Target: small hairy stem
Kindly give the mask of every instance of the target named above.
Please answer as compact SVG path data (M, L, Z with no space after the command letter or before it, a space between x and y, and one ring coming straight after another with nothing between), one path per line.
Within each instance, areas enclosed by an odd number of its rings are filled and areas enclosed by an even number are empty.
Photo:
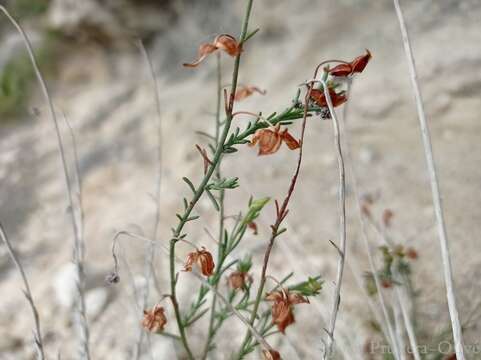
M219 139L212 163L209 167L205 175L183 215L177 227L174 231L172 239L170 241L170 249L169 253L170 261L170 283L171 293L176 319L183 345L188 355L189 359L194 359L192 352L189 347L177 300L176 289L176 276L174 258L175 260L175 246L192 211L204 192L208 183L212 176L221 158L224 151L224 146L231 126L234 103L234 97L237 87L241 56L240 52L236 57L233 72L231 90L229 97L229 101L226 105L226 118L223 130ZM240 44L244 43L246 35L253 3L253 0L248 0L245 16L240 37Z
M425 155L430 181L433 203L436 219L441 251L445 283L446 287L448 306L451 320L452 330L457 360L465 360L462 332L462 328L456 303L451 261L441 198L438 179L432 148L430 132L425 113L423 101L419 85L413 52L410 42L406 24L400 4L398 0L394 0L394 4L400 27L405 52L409 68L411 84L413 89L421 132Z
M341 143L341 136L339 123L329 92L326 81L322 81L324 92L332 119L333 123L334 136L337 153L339 172L339 228L340 246L337 247L339 254L337 269L336 285L335 289L333 305L329 324L327 344L327 348L324 353L324 359L328 358L331 354L334 341L334 334L340 303L340 296L343 277L346 252L346 201L345 190L346 186L345 181L345 169L344 160Z
M48 111L54 125L66 185L67 191L67 195L70 211L69 210L74 236L74 262L76 266L78 281L77 287L78 291L78 300L81 334L82 358L90 360L89 341L89 331L85 311L83 284L84 279L83 268L82 249L83 245L82 232L82 225L76 220L75 216L74 197L70 182L66 157L62 142L59 125L50 94L45 81L39 69L37 60L34 53L29 39L22 27L10 14L4 6L0 5L0 9L14 26L22 38L38 81L48 106Z
M33 316L35 325L34 334L34 340L37 352L37 356L39 360L45 360L44 348L40 324L39 314L34 301L30 288L28 280L22 265L15 252L10 242L2 224L0 222L0 236L5 244L7 248L9 254L17 269L20 274L25 287L24 292L26 298L29 304L32 311Z

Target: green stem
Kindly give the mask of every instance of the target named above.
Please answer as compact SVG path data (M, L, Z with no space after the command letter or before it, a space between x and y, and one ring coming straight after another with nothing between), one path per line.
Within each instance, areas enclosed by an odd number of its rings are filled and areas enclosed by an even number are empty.
M229 104L227 108L226 121L216 149L212 163L195 193L188 207L181 218L177 227L174 231L172 239L170 241L170 247L169 251L170 259L170 274L171 296L176 319L183 345L190 360L195 360L188 343L178 304L176 292L175 251L175 246L189 217L195 206L201 197L221 158L224 150L224 145L229 132L233 116L234 95L237 88L239 69L240 65L241 53L239 53L235 59ZM253 0L248 0L247 8L242 28L240 39L240 45L244 42L247 32L249 20L252 8Z
M225 249L224 238L224 200L225 192L222 188L219 193L219 197L218 201L219 205L219 231L218 239L219 241L218 248L217 273L221 270L224 258ZM221 128L221 110L222 88L221 58L219 52L217 58L217 95L216 118L216 146L218 146L220 130ZM215 291L212 298L207 339L206 342L201 359L206 360L214 334L214 326L217 298L217 293ZM221 162L220 160L216 170L216 177L219 181L221 178ZM216 278L214 287L217 291L220 278Z

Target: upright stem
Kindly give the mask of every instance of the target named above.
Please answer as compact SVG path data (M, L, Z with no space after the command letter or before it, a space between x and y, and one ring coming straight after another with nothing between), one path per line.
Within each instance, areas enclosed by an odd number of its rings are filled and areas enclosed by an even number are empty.
M427 166L429 174L434 208L441 251L448 305L451 320L456 356L458 360L465 360L462 330L459 318L456 302L450 255L440 192L437 173L434 161L430 133L425 113L423 101L417 77L417 73L413 54L403 13L398 0L394 0L395 7L399 23L403 41L404 49L408 62L411 84L413 89L421 132Z
M161 114L160 91L156 78L155 70L149 55L142 41L140 39L138 43L142 55L147 65L154 90L157 120L157 171L155 183L155 215L152 236L153 240L157 237L158 229L160 222L160 203L162 172L162 121ZM146 246L144 270L145 284L141 306L145 309L149 297L150 289L150 279L153 278L157 289L159 292L159 288L155 274L154 266L155 250L155 246L151 243ZM139 359L142 351L142 346L145 330L140 326L135 348L134 357L135 360Z
M334 298L328 332L327 348L324 354L324 359L330 356L332 351L332 347L334 342L334 332L341 299L340 295L343 277L346 251L346 221L345 170L344 159L341 146L341 139L339 123L329 92L326 81L322 81L325 96L331 116L333 125L335 145L337 153L339 172L339 198L338 202L339 212L339 228L340 246L335 248L339 251L339 257L337 267L336 287L335 288Z
M174 231L173 236L170 241L170 279L171 295L176 319L183 345L188 355L189 359L194 360L192 352L189 347L181 317L176 292L175 252L175 246L189 217L195 206L201 197L221 158L224 150L224 145L229 132L233 117L234 97L237 87L240 62L242 53L236 55L232 79L231 91L229 95L229 103L226 109L226 118L224 127L218 142L212 163L209 167L202 181L195 192L191 201L180 220L178 225ZM246 36L253 3L253 0L248 0L240 38L240 44L242 45Z
M222 264L221 263L224 256L223 252L225 247L224 240L224 202L225 190L222 188L219 192L219 197L218 201L219 205L218 234L218 247L217 268L217 272L221 271ZM217 98L215 124L216 124L215 133L215 141L217 147L218 145L221 126L221 112L222 90L222 85L221 58L220 51L217 55ZM217 298L217 292L214 292L212 298L208 331L206 344L201 358L206 360L209 350L214 334L214 326ZM215 175L218 181L221 179L221 161L219 161ZM216 290L218 289L219 279L216 279L214 286Z
M24 270L22 265L15 252L1 223L0 224L0 236L7 248L8 252L16 267L21 276L25 288L24 293L31 308L34 320L35 330L33 331L35 340L35 347L36 345L38 359L43 360L45 359L44 348L40 324L39 314L34 302L27 277Z
M373 275L377 292L376 292L382 312L384 323L384 334L386 339L393 349L395 359L399 359L399 352L393 326L387 308L375 262L373 255L373 252L369 243L366 225L361 208L358 181L354 169L351 155L349 139L347 134L347 130L344 130L345 151L348 162L348 171L351 173L351 177L353 192L356 199L356 210L361 227L361 237L367 252L370 269ZM344 123L344 128L346 127L348 106L349 102L344 105L344 111L343 115ZM349 95L351 91L352 81L348 81L347 96L350 99Z

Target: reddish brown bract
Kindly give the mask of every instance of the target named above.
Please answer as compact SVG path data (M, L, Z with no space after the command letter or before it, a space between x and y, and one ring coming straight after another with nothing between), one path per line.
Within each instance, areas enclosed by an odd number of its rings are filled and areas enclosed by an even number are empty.
M344 63L340 64L329 70L329 72L332 76L343 77L352 75L356 73L360 73L364 70L372 56L370 52L366 48L366 54L357 57L349 63Z
M184 63L183 66L188 67L197 67L207 56L220 49L224 51L229 55L233 57L239 55L242 50L241 47L234 37L230 35L226 34L221 34L216 37L212 43L205 43L200 45L198 53L198 59L191 63Z
M287 129L281 131L279 125L271 129L272 128L258 130L251 141L250 146L255 146L257 143L259 146L259 150L258 155L267 155L272 154L278 151L283 141L287 145L289 149L294 150L300 147L300 143L289 133Z
M281 360L281 357L279 352L275 350L262 350L263 360Z
M414 260L415 260L419 257L418 253L414 248L410 247L406 250L406 255L409 259Z
M184 271L188 271L188 272L192 271L193 264L197 264L201 271L204 276L212 276L215 266L211 253L206 250L203 246L202 249L195 252L192 252L188 254L186 262L184 266Z
M255 86L243 86L238 89L235 94L234 98L236 101L240 101L250 96L255 92L259 93L259 94L263 95L267 94L265 90L262 90Z
M229 275L228 281L231 288L236 290L245 288L247 281L252 281L251 276L247 273L239 271L235 271Z
M274 302L272 306L272 315L273 323L277 325L278 328L281 333L285 333L285 328L291 324L295 322L294 316L292 310L292 306L297 304L304 303L309 303L309 300L301 295L296 293L290 293L286 290L284 291L277 291L270 293L266 294L266 300Z
M144 317L142 321L142 327L146 330L151 332L158 333L162 332L167 322L164 312L165 312L164 308L158 304L150 310L144 310Z
M313 89L312 89L310 94L310 98L319 106L322 107L326 107L328 106L326 97L323 90ZM347 97L342 93L339 94L335 92L335 90L331 88L329 88L329 93L333 106L336 107L341 105L347 101Z

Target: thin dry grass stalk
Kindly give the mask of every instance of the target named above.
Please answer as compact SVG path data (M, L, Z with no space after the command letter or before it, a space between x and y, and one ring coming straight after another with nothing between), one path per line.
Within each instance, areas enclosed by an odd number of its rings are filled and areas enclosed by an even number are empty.
M325 98L332 118L335 144L337 155L339 171L339 200L338 204L339 208L339 234L340 246L333 244L338 251L339 255L337 267L336 285L334 293L334 297L331 316L329 323L329 328L326 330L328 335L327 344L323 357L325 359L331 355L334 339L334 334L340 303L340 296L343 277L346 252L346 199L345 190L346 186L345 177L345 167L341 141L341 134L339 124L332 100L328 85L325 81L321 81L323 86Z
M457 360L465 360L461 323L459 319L459 314L457 309L452 270L451 260L440 192L437 173L434 160L432 148L430 132L425 113L423 101L420 89L414 57L403 13L398 0L394 0L394 4L400 27L404 49L408 63L411 83L414 94L424 149L425 156L429 175L434 209L435 213L440 244L448 305L450 315L455 348Z
M23 291L32 311L35 327L33 332L34 334L34 340L37 353L37 359L41 360L45 360L44 348L41 331L39 314L32 295L27 277L24 270L22 265L11 244L2 224L0 222L0 236L5 244L7 248L9 254L17 269L21 276L25 288Z
M74 195L71 187L66 157L62 142L59 125L50 94L45 81L39 69L35 55L29 39L22 27L10 14L5 7L0 5L0 9L16 29L21 36L27 51L36 76L48 106L49 114L54 126L66 184L68 201L70 210L70 214L74 236L74 261L77 271L78 282L77 286L78 292L78 300L80 327L81 356L85 359L90 360L89 339L89 332L85 307L83 286L84 276L82 268L83 268L82 249L83 245L82 226L75 217Z
M160 204L162 169L162 120L161 113L160 90L157 81L153 64L143 42L139 39L138 46L142 56L148 68L154 91L156 108L157 126L157 171L155 185L155 193L154 197L155 207L154 223L152 235L153 240L157 237L158 230L160 222ZM142 306L143 310L146 307L150 291L150 283L152 279L158 292L160 293L160 287L157 280L154 267L155 247L153 244L149 244L146 249L144 269L145 287L143 291ZM134 359L138 360L141 356L144 333L142 327L139 327L137 340L135 346Z
M394 327L388 312L380 280L376 270L377 269L368 236L364 217L361 206L361 199L359 193L359 189L357 177L354 169L351 155L349 138L348 133L345 128L347 119L348 107L349 101L345 106L343 116L343 123L340 130L343 131L343 137L346 150L346 157L348 161L348 168L351 175L351 179L353 191L355 197L356 211L361 227L361 237L367 252L370 270L373 275L378 299L382 312L386 339L390 343L394 353L395 358L399 360L399 351L395 334ZM348 97L351 92L352 81L349 81L347 91Z

